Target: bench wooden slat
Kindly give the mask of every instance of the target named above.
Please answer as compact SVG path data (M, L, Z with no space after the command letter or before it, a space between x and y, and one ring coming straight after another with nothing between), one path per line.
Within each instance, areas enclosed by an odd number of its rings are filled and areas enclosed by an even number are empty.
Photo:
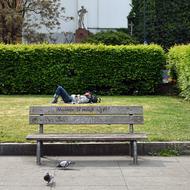
M143 113L143 107L141 106L49 106L51 107L45 106L31 106L30 109L29 114L32 115L38 115L42 114L47 115L60 115L75 114L79 115L84 114L96 114L107 115L111 114L127 115L131 114L138 115L142 115Z
M26 139L30 140L34 140L53 141L79 141L88 142L93 141L110 142L114 141L115 142L120 141L118 142L124 141L139 140L143 140L147 139L147 135L143 133L136 133L118 134L49 134L45 133L47 134L32 134L27 136Z
M76 116L78 115L72 116L68 115L64 116L60 115L62 116L30 116L29 119L29 123L32 124L73 124L77 125L84 124L143 124L143 116L99 116L92 116L86 115L88 116L81 115L83 116Z

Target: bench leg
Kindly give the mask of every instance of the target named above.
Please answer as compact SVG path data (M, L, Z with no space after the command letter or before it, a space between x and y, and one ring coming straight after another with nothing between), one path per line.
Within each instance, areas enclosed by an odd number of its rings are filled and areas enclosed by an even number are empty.
M132 158L133 156L133 141L130 141L129 148L129 154Z
M135 139L133 142L133 164L137 164L137 142Z
M36 154L36 161L37 165L41 165L41 142L39 141L37 141L37 145Z
M40 145L41 149L40 148L41 157L45 156L44 155L43 148L43 141L40 141Z

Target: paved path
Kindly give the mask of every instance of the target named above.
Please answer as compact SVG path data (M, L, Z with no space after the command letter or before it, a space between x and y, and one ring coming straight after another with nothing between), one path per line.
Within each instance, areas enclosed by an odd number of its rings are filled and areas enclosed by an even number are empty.
M143 156L139 158L139 164L135 166L131 164L131 158L126 156L118 156L80 157L48 157L43 160L43 165L39 166L35 165L35 157L19 156L0 156L0 190L47 190L51 189L60 190L190 190L190 157L153 157ZM60 170L54 167L57 162L64 159L76 161L76 164L71 167L67 170ZM43 178L46 172L48 172L56 177L54 186L47 186Z

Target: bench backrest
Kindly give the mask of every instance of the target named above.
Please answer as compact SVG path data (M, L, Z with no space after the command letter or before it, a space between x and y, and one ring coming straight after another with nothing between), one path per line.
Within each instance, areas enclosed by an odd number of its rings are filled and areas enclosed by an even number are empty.
M113 124L142 124L144 123L143 114L143 107L141 106L32 106L31 108L30 106L29 117L29 123L32 124L72 124Z

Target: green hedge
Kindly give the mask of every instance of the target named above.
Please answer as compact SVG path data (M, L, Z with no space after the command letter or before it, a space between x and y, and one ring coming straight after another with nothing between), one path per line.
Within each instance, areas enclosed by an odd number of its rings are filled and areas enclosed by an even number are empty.
M180 95L184 97L189 100L190 100L190 44L188 45L175 46L170 49L168 55L168 60L171 71L171 74L173 78L177 80L177 83L180 90L181 91Z
M51 45L44 44L40 45L0 45L0 66L1 70L0 77L0 94L51 94L55 91L56 85L62 85L71 93L81 93L86 90L96 90L98 94L131 94L138 91L139 94L150 94L154 93L157 86L161 81L161 70L165 62L164 52L160 46L154 45L149 45L111 46L99 45L81 44L59 45Z

